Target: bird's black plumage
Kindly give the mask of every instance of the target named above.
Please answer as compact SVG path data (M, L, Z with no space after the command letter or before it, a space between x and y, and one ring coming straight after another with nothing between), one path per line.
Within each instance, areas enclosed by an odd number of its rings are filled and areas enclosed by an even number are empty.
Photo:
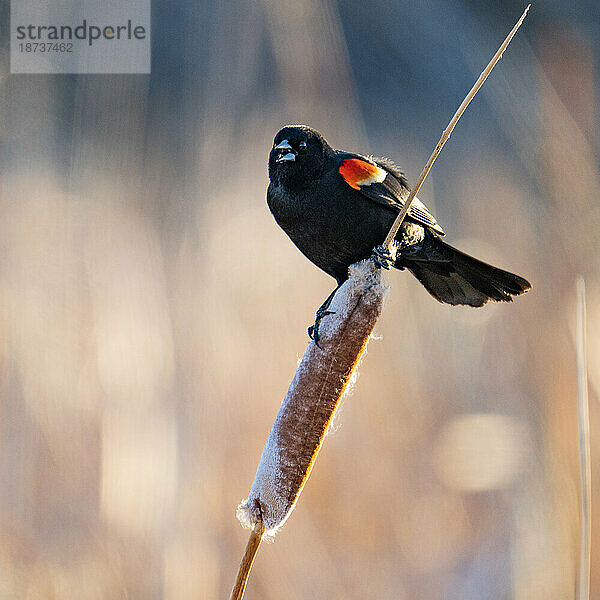
M287 126L277 133L269 158L269 185L267 193L268 205L277 222L301 251L317 266L336 279L339 285L348 278L348 266L371 255L374 247L382 243L409 192L407 180L394 164L387 159L369 157L333 149L318 132L308 126ZM522 277L492 266L461 252L440 239L444 232L428 209L416 197L395 239L397 256L394 267L409 270L438 301L454 305L483 306L488 300L505 301L530 289L530 284Z

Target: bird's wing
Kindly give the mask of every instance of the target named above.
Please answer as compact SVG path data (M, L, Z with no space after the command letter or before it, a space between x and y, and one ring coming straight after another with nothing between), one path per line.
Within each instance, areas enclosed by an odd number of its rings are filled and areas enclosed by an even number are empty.
M398 211L400 210L409 194L409 187L406 179L393 163L386 159L372 159L357 155L347 154L341 154L338 171L345 183L354 189L359 191L368 198L378 203ZM444 231L427 208L416 196L411 203L408 213L412 220L429 227L438 233L444 236Z

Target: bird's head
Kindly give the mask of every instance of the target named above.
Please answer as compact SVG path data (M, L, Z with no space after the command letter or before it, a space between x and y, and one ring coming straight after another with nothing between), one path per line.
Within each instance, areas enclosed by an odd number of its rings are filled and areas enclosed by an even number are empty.
M274 138L274 142L269 157L269 177L272 182L290 188L303 186L319 177L323 172L329 159L333 156L334 152L322 136L316 130L304 125L288 126L281 129Z

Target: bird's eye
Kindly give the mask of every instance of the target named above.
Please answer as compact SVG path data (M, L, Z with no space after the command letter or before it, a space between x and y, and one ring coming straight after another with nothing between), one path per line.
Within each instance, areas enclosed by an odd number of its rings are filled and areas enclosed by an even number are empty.
M305 141L301 141L299 144L299 148L301 149L305 149L307 146L307 142Z

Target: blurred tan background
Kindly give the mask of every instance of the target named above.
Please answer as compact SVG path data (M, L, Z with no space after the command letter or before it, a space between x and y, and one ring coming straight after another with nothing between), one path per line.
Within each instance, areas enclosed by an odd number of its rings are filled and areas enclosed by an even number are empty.
M379 0L364 2L247 0L153 3L153 63L151 76L9 76L7 6L1 6L0 108L0 598L31 599L113 598L168 599L227 598L248 534L235 520L235 507L247 494L270 426L307 342L306 327L335 283L309 263L276 226L265 204L267 154L277 129L289 122L306 122L321 130L333 146L385 154L400 163L413 183L455 109L524 7L520 3L430 2L418 6ZM274 541L261 547L247 590L247 599L377 598L562 600L574 596L578 551L578 475L574 333L575 279L579 273L587 279L590 389L594 500L598 498L600 354L598 107L600 19L595 1L537 3L509 50L459 124L420 193L458 247L531 279L534 290L512 304L473 310L439 305L408 273L390 273L390 296L352 394L345 400L295 512ZM593 521L592 598L600 598L599 522Z

